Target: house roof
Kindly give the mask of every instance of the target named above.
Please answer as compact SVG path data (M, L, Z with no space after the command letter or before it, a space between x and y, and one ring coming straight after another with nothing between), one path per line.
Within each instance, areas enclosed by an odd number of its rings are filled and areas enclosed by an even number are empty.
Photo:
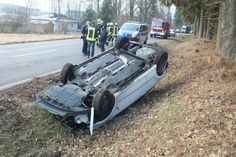
M76 23L79 21L69 19L67 16L61 14L59 15L55 13L49 13L47 14L43 14L39 16L31 16L31 18L30 18L32 22L39 21L52 22L54 23L59 21L60 22L67 22L72 23Z

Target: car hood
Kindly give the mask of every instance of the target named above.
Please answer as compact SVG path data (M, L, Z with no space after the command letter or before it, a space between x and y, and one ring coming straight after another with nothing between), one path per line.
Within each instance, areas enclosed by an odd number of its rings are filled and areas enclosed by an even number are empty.
M87 93L77 86L73 84L67 84L63 86L55 85L48 86L43 92L41 98L45 99L47 101L51 104L60 108L68 109L73 110L73 108L78 107L80 107L83 103L83 99L87 94Z

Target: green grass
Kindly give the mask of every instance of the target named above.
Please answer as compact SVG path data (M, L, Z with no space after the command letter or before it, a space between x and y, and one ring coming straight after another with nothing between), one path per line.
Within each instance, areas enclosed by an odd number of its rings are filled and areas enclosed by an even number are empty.
M73 135L56 120L53 118L52 114L46 112L31 105L16 112L21 113L24 114L15 118L14 117L10 118L7 114L3 119L1 116L1 123L4 127L1 131L1 138L2 144L1 142L0 156L14 156L18 154L22 156L49 156L53 153L53 149L56 149L61 146L64 146L67 138L73 137ZM57 145L53 146L49 143L45 142L52 140L52 143L57 143ZM9 116L17 116L17 113Z

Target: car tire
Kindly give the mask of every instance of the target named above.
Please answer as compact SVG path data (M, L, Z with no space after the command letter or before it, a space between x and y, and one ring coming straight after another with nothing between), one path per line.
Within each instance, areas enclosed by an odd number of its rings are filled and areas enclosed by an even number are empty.
M156 71L158 76L161 76L165 71L168 65L168 53L163 51L160 51L155 57L153 61L153 64L156 64Z
M151 35L149 36L152 38L155 36Z
M73 64L69 63L66 63L63 67L60 73L59 78L60 82L64 84L68 83L67 82L67 80L70 80L71 81L75 76L74 77L73 66L74 68Z
M115 103L115 99L114 95L107 90L103 89L101 89L95 94L92 104L93 108L94 106L95 118L96 118L100 121L103 120L109 116L113 109Z

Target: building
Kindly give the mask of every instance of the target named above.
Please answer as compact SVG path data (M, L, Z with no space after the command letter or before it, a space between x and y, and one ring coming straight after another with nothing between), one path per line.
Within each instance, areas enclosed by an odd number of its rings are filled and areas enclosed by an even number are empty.
M53 24L53 32L55 33L59 33L76 32L78 29L78 21L69 19L67 16L61 14L59 15L55 13L51 13L47 14L44 14L39 16L35 16L30 18L30 23L33 24L45 24L45 25L50 23Z

